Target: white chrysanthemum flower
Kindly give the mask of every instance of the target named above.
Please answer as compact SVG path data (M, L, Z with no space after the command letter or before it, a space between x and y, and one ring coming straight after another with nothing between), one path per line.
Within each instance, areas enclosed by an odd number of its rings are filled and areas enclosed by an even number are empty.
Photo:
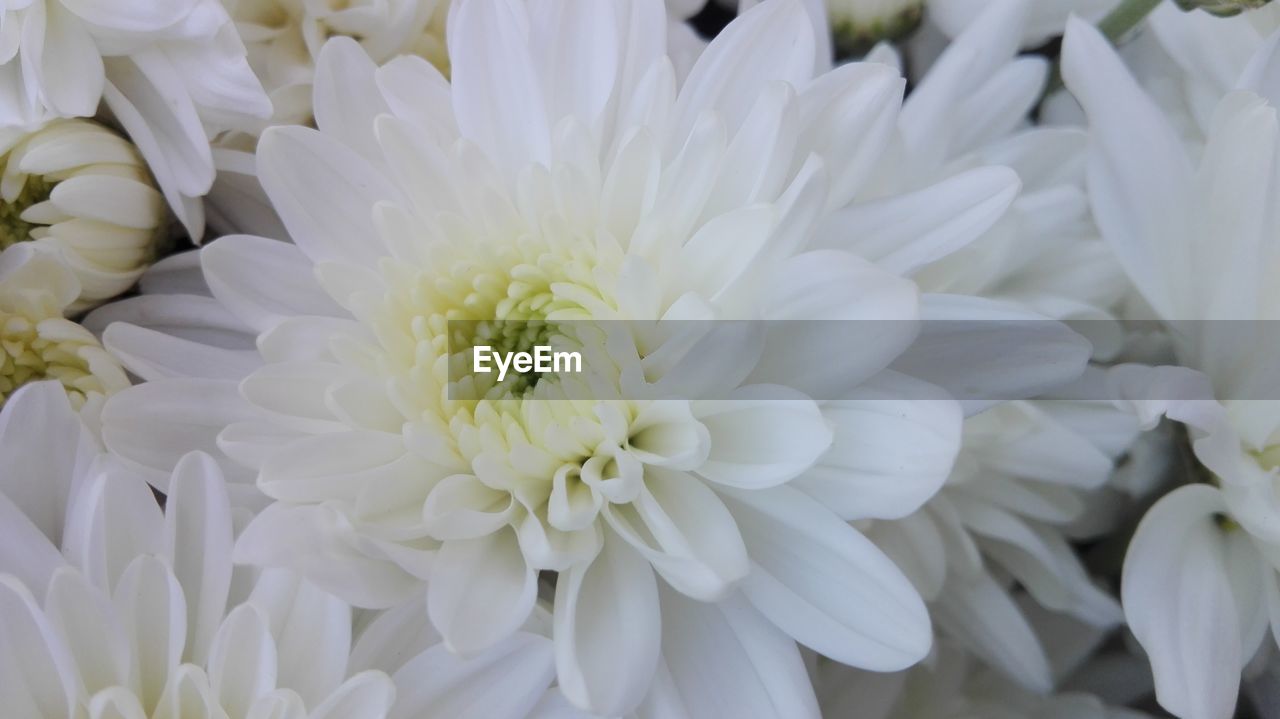
M552 641L534 632L523 631L478 656L463 658L448 652L427 623L421 602L355 624L350 606L287 571L232 567L235 518L220 470L210 458L195 452L180 461L171 479L163 513L147 484L114 464L53 382L25 387L0 413L0 456L7 470L0 478L0 692L5 698L7 715L33 718L224 719L443 719L547 716L565 704L555 687Z
M450 0L248 0L223 0L248 50L249 62L267 90L274 106L272 124L308 124L312 122L312 89L316 59L322 45L331 37L340 36L355 39L372 59L380 64L402 54L418 55L429 61L447 77L449 73L449 62L445 44L445 26Z
M221 472L208 456L192 453L176 467L163 515L148 485L107 461L56 385L45 383L24 388L0 413L0 456L8 469L0 482L0 690L10 715L43 719L82 717L176 718L183 717L373 719L386 716L396 694L391 680L383 672L367 671L348 677L352 614L348 605L283 570L232 569L233 517Z
M1015 169L1021 181L1020 192L996 224L975 241L912 271L912 277L925 291L986 298L1062 320L1105 320L1127 290L1123 273L1093 225L1085 193L1086 134L1081 128L1032 126L1027 118L1040 99L1049 72L1044 58L1018 55L1018 38L1032 18L1033 3L1026 0L999 0L987 4L986 9L939 57L904 103L895 144L871 178L870 193L895 196L945 181L955 187L954 200L988 191L963 174L974 165L999 164ZM1120 337L1103 333L1104 322L1085 322L1099 355L1117 351ZM850 228L843 217L836 217L835 230L878 235L877 242L890 249L896 243L882 235L899 228ZM882 46L872 58L897 64L897 56Z
M0 250L24 241L56 255L74 271L81 287L78 298L67 308L71 312L82 311L124 292L133 285L152 259L158 238L167 218L164 202L135 147L103 126L87 120L56 120L31 133L15 129L0 131Z
M22 385L41 380L58 380L77 409L90 405L90 412L99 407L108 395L129 386L129 381L119 363L105 350L93 334L75 322L64 318L64 314L81 293L77 278L61 261L24 243L9 248L0 255L0 405Z
M1280 299L1272 275L1280 256L1280 188L1280 126L1274 74L1280 66L1275 35L1249 63L1235 90L1220 100L1197 164L1165 116L1134 81L1104 38L1084 23L1072 23L1064 51L1063 77L1088 114L1094 143L1090 161L1090 198L1100 228L1155 316L1170 323L1178 362L1204 372L1212 386L1188 396L1196 402L1164 402L1168 416L1190 425L1195 454L1206 470L1203 477L1164 496L1147 514L1134 537L1124 567L1122 598L1130 627L1151 658L1160 703L1180 717L1230 717L1236 703L1241 669L1267 639L1267 623L1280 632L1280 615L1268 610L1280 590L1280 511L1275 500L1280 425L1274 321L1280 318ZM1171 401L1188 393L1150 390L1129 392L1129 397ZM1205 400L1216 395L1224 407Z
M1122 618L1118 603L1094 584L1071 545L1071 524L1084 516L1089 491L1103 486L1111 475L1115 459L1137 432L1136 420L1099 402L1009 402L966 420L960 456L943 489L918 512L904 519L873 524L867 534L905 569L930 605L931 614L941 633L1029 689L1043 693L1051 687L1050 665L1043 644L1012 597L1011 582L1023 587L1039 605L1103 629L1117 626Z
M960 409L939 387L887 369L912 341L919 305L915 286L849 251L866 237L818 236L816 224L854 199L894 125L903 80L882 64L853 64L815 78L811 22L797 3L778 0L743 14L713 42L681 84L663 51L667 20L653 3L548 4L535 19L520 2L472 0L456 9L450 28L452 83L419 57L400 57L378 70L353 41L335 37L320 54L315 85L317 128L273 128L259 144L259 176L297 246L253 237L220 238L200 256L211 298L144 296L100 312L94 323L128 317L145 326L108 327L105 338L147 382L105 411L104 436L113 450L140 467L163 474L176 446L209 448L231 458L274 501L239 540L242 559L267 565L288 564L362 606L387 607L427 590L429 615L452 650L482 652L523 625L539 594L539 574L555 571L553 612L558 684L574 704L607 714L627 713L645 697L653 679L699 663L666 655L669 626L698 627L698 611L723 614L713 639L766 635L772 645L796 640L847 663L887 670L919 659L930 640L924 608L905 576L844 520L908 515L933 493L947 473L959 439ZM446 321L659 319L891 319L878 342L828 345L798 337L776 356L719 345L705 362L680 363L674 342L609 349L624 374L726 400L553 400L567 390L556 378L538 379L526 399L459 400L448 395ZM918 235L899 236L890 261L914 268L984 232L1010 201L1017 181L1005 168L975 167L964 175L984 190L948 203L951 188L919 190L896 204L894 218L920 220ZM963 345L979 367L923 352L912 372L984 388L1008 379L1025 388L1078 373L1086 352L1074 337L984 337ZM1015 357L1030 345L1037 364L1017 374L982 363L992 356ZM804 690L792 687L784 714L810 714ZM795 653L787 659L786 685L803 675ZM233 336L223 330L235 319L249 327Z
M1136 432L1136 421L1102 403L1018 402L993 408L966 420L960 457L944 488L918 512L902 520L876 523L867 531L908 573L930 605L938 630L1027 687L1044 692L1050 681L1045 650L1008 592L1011 576L1047 606L1107 627L1120 622L1119 605L1095 587L1069 544L1071 525L1084 514L1086 492L1106 484L1116 458ZM1016 56L1032 7L1023 0L995 1L941 54L903 105L895 147L873 176L871 189L886 194L908 192L938 181L955 183L957 198L982 189L954 175L981 162L1000 162L1018 171L1023 190L997 223L970 245L909 272L922 289L968 296L968 302L1001 302L1012 319L1033 310L1058 319L1106 320L1124 290L1123 275L1091 224L1084 189L1086 136L1082 129L1028 127L1027 115L1037 102L1046 79L1046 63L1040 58ZM1111 332L1095 332L1096 349L1118 350L1118 330L1103 322L1084 322L1091 327L1111 327ZM881 47L872 57L892 62L897 58ZM876 240L895 247L889 227Z
M121 4L99 0L17 0L0 7L0 126L34 127L53 117L88 117L96 115L102 102L138 147L169 204L191 234L198 239L205 223L199 199L210 190L215 174L209 140L227 130L253 131L271 112L270 103L246 61L244 49L227 14L216 0L172 0Z

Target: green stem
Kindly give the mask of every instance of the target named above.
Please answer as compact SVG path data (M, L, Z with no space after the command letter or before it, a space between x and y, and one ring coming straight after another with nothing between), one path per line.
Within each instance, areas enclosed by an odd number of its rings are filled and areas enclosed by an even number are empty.
M1114 44L1127 32L1133 28L1159 4L1162 0L1125 0L1098 23L1098 29Z

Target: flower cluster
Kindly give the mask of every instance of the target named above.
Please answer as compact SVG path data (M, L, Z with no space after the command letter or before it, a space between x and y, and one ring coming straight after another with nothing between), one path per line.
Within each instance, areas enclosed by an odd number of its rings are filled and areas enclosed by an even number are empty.
M967 719L1280 719L1280 329L1280 11L1264 0L407 0L0 0L0 715L36 719L802 718ZM526 366L520 358L555 356L578 363Z

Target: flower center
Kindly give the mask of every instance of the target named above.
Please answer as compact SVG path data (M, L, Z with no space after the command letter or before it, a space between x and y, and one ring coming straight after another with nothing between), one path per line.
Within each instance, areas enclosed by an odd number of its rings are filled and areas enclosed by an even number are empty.
M108 394L128 382L121 371L112 364L93 336L81 326L58 316L38 321L23 315L0 311L0 406L16 390L27 383L43 380L57 380L63 385L74 407L79 408L90 393Z
M23 213L32 206L49 199L56 182L50 182L39 176L27 176L22 191L9 203L0 198L0 250L17 243L32 239L31 231L35 224L22 219ZM0 165L8 164L6 159Z

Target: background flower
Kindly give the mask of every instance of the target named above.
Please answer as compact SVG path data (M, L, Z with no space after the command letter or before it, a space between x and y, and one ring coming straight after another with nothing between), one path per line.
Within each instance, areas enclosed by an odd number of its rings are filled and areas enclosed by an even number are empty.
M131 288L152 259L167 218L162 198L134 146L100 125L84 120L57 120L29 133L16 130L0 133L0 200L3 219L0 223L0 249L19 242L32 242L34 247L51 252L74 271L80 286L78 298L66 308L68 313L80 312Z
M123 7L100 0L19 0L0 11L0 126L33 127L52 117L91 117L104 105L141 152L171 208L196 241L203 231L204 215L198 199L209 191L215 177L209 141L222 131L252 129L270 114L270 103L246 62L244 47L218 0L177 0L161 3L131 3Z

